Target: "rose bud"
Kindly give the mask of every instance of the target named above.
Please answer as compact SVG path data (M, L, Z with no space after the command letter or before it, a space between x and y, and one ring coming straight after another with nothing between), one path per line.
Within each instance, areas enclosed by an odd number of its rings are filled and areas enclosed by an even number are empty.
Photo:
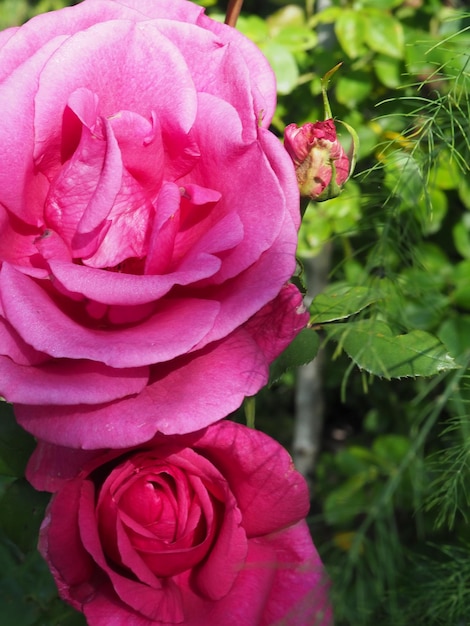
M337 196L350 175L350 165L349 160L337 137L335 125L333 119L313 123L307 123L300 127L295 124L288 125L285 130L285 147L294 162L301 196L317 201L327 200Z

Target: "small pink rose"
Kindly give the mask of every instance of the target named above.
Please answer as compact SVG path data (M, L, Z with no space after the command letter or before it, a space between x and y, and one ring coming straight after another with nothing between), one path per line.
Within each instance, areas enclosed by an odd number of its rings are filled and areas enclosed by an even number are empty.
M260 432L226 421L190 435L155 437L153 441L136 449L86 452L66 449L40 443L29 464L28 476L37 488L55 491L42 526L39 547L53 574L62 598L84 613L90 626L158 626L178 624L185 626L330 626L332 619L323 568L304 520L309 504L305 481L295 470L287 453L279 444Z
M317 201L325 200L337 196L350 175L350 164L342 146L337 137L335 125L332 119L312 123L308 123L298 128L296 124L289 124L285 130L285 147L294 162L300 192L301 196L308 197Z
M19 28L3 32L0 44L0 394L14 404L19 423L39 438L74 448L126 447L148 440L157 432L182 433L205 427L238 407L245 396L254 394L266 383L268 366L305 324L308 317L300 308L300 294L292 287L283 287L294 271L299 213L298 189L291 161L274 135L267 131L275 108L275 83L271 69L257 47L235 30L205 17L203 9L183 0L85 0L76 6L38 16Z

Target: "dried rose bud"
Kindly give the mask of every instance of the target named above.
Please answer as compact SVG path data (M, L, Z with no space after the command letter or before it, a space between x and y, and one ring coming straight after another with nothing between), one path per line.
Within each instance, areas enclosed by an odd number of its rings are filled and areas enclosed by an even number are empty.
M294 162L301 196L318 201L326 200L337 196L350 174L350 163L337 137L335 125L333 119L313 123L308 123L298 128L296 124L289 124L285 130L285 140L284 145Z

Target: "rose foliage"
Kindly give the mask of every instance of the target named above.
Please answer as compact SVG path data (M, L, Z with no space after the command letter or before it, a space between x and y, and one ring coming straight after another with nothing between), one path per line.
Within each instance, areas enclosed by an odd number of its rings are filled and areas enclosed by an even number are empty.
M267 435L229 421L223 421L196 433L170 436L158 435L149 443L133 449L98 451L70 450L41 442L29 462L29 478L36 488L55 491L42 526L39 546L55 578L62 598L84 613L90 626L145 626L183 623L188 626L270 626L281 623L285 626L326 626L332 622L321 564L304 519L310 505L305 480L294 468L287 452Z
M0 394L13 403L19 422L37 437L56 444L90 449L138 445L159 431L170 435L200 429L228 414L266 382L268 365L306 323L298 290L284 285L294 271L299 209L298 189L291 159L268 128L275 106L275 83L271 69L258 49L237 31L207 18L200 7L182 0L86 0L77 6L38 16L22 26L0 33Z

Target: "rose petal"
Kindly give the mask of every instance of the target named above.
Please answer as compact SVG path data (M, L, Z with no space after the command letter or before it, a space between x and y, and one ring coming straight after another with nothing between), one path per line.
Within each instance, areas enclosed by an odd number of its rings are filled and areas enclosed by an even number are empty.
M21 338L12 326L4 319L0 317L0 344L3 355L8 357L16 364L20 366L25 365L38 365L50 359L47 354L35 350Z
M85 548L100 567L109 577L117 594L127 605L150 619L178 623L183 617L179 591L176 586L171 580L167 581L156 579L156 585L151 587L118 573L112 568L108 564L102 549L100 538L97 531L95 513L93 504L94 500L94 488L90 482L86 482L82 484L79 508L79 525L82 541Z
M40 531L38 549L49 564L55 576L61 597L80 611L83 602L92 597L95 590L94 586L91 582L96 566L89 554L85 550L81 542L77 516L81 490L81 480L70 481L66 491L55 495L50 504ZM49 537L53 537L53 541L49 541Z
M226 38L220 39L212 32L180 22L169 20L159 24L159 31L166 35L178 48L183 54L198 93L209 94L215 96L221 101L231 104L237 111L243 128L242 135L243 141L248 143L256 139L258 114L259 110L254 111L253 96L250 90L253 78L250 74L240 47L227 42ZM207 72L205 65L200 63L200 59L210 55L211 62L211 73ZM258 53L258 65L262 58ZM218 75L218 80L213 80L214 75Z
M91 408L84 406L73 408L49 406L47 410L37 407L18 404L14 409L19 423L36 436L49 442L83 448L124 447L141 443L151 439L157 431L167 434L183 433L198 430L227 415L239 407L245 396L253 395L267 382L269 362L252 336L244 328L240 328L227 338L205 349L174 361L170 371L167 367L153 368L153 382L135 398L122 400L119 404L101 405ZM269 330L270 317L264 321L262 345L269 342L270 335L278 353L285 348L300 328L293 325L290 333L275 327ZM305 313L299 313L299 323L302 327L306 320Z
M309 501L307 485L303 477L295 470L290 454L275 441L260 431L244 428L230 421L224 421L215 428L206 429L195 445L196 450L209 454L211 459L228 482L242 513L244 529L250 538L278 531L304 518L309 511Z
M292 221L281 218L284 208L287 214L284 191L280 186L278 180L264 154L258 141L247 144L242 141L241 136L242 129L236 110L227 103L209 94L198 93L198 116L194 131L194 135L202 155L191 175L192 180L197 175L209 180L214 176L214 163L217 163L217 190L221 193L220 210L234 212L241 218L244 231L243 241L226 257L219 273L217 283L238 275L257 261L262 253L271 247L282 231L282 250L278 250L279 254L278 264L282 267L289 266L290 278L297 239L297 230ZM293 174L293 164L286 161L282 164L289 167L289 172ZM248 186L250 190L249 196L240 192ZM297 191L295 173L291 181ZM266 199L266 189L269 189L270 199ZM254 162L260 166L253 168ZM297 200L294 206L298 206L298 190Z
M102 457L103 452L94 450L88 451L49 444L43 441L38 441L35 449L28 462L26 470L26 479L39 491L57 492L69 479L76 477L84 466L92 461L93 459Z
M281 533L269 536L260 541L259 545L270 546L276 556L275 579L273 583L271 592L259 626L270 626L277 624L284 626L333 626L333 620L332 609L329 600L329 586L322 563L312 541L309 529L305 521L301 521L296 525L286 529ZM256 558L246 567L257 567ZM265 561L264 567L269 566Z
M0 384L0 392L9 402L49 406L53 404L74 405L78 403L86 405L112 401L142 392L148 382L149 368L145 366L140 368L122 369L117 370L100 363L85 361L55 360L36 367L18 365L6 357L0 357L0 366L2 373Z
M197 21L198 25L215 33L226 41L233 42L233 47L241 52L248 67L253 97L253 109L257 120L260 120L263 128L268 128L270 124L276 108L276 83L274 73L267 60L259 54L259 48L251 41L235 29L208 18L205 14L201 14Z
M37 350L45 352L56 358L67 357L100 361L114 367L134 367L171 359L190 350L211 328L219 306L216 302L187 299L162 301L156 314L136 327L124 328L117 330L105 330L90 328L74 321L59 309L56 303L32 280L5 263L0 270L0 288L2 293L8 293L8 298L4 305L6 319L14 321L14 325L20 336Z
M0 171L0 203L23 221L35 226L42 220L41 214L45 196L45 187L40 184L36 185L33 176L33 159L25 156L33 154L34 144L33 124L34 100L37 89L37 81L30 78L38 75L45 63L64 40L59 38L47 42L41 49L24 62L19 71L15 71L4 80L0 86L0 108L2 112L2 140L0 144L0 160L2 164Z
M15 411L18 422L36 436L52 443L87 448L126 447L144 442L152 438L157 431L169 434L197 430L223 417L238 407L246 395L253 395L267 380L267 365L252 338L244 331L240 329L224 341L189 357L183 357L173 362L173 369L163 368L158 372L154 370L157 379L133 399L125 399L116 404L98 405L93 408L82 405L75 407L41 407L16 404Z
M179 584L183 591L183 600L186 619L185 626L205 626L209 624L222 624L226 626L240 626L240 624L254 624L261 626L332 626L333 622L328 597L328 586L324 579L324 570L313 543L306 523L302 522L297 525L282 532L257 541L253 540L248 542L249 549L245 564L229 594L215 602L207 601L193 593L183 576L179 577Z
M196 110L196 96L192 79L181 52L164 36L159 32L156 24L150 21L135 23L125 20L110 20L92 26L69 37L51 57L41 72L40 84L35 95L35 108L36 158L40 158L44 145L50 151L60 143L60 127L56 124L67 104L68 97L79 88L85 88L97 94L100 104L100 114L104 117L111 116L122 110L134 111L149 120L153 110L164 126L164 131L173 133L175 138L188 132L194 121ZM172 90L168 89L168 76L171 76ZM61 66L61 73L55 69Z
M105 272L101 270L59 261L50 261L49 265L53 274L68 291L80 294L94 301L110 305L133 306L153 302L164 296L176 285L187 285L209 277L215 273L220 266L220 262L216 257L202 254L194 258L194 265L186 264L176 271L172 273L160 276L137 275L115 272Z
M216 530L214 543L206 559L199 567L194 570L192 581L200 593L213 600L218 600L226 596L231 590L239 573L239 569L243 566L247 552L247 539L238 505L232 494L227 490L226 499L224 503L224 516Z

